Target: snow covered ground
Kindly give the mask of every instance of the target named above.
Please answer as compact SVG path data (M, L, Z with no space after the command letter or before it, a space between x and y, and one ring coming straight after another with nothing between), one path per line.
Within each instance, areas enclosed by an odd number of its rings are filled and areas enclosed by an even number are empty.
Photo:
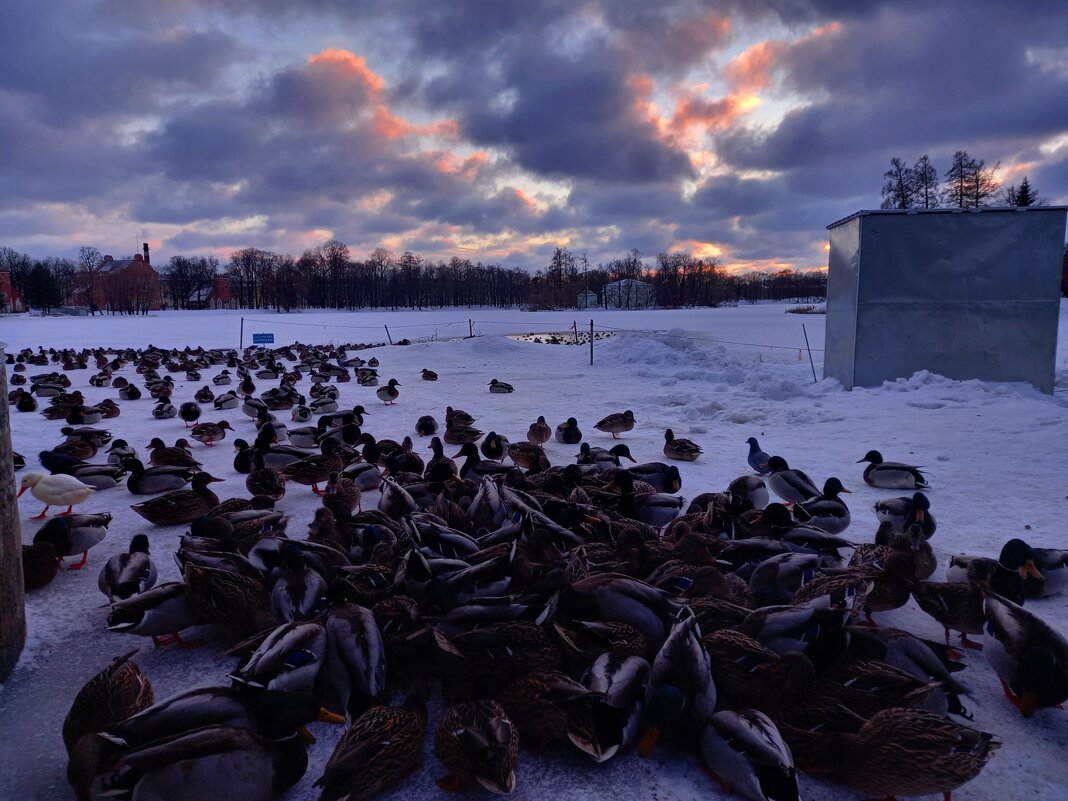
M1026 386L953 381L923 373L873 389L844 392L834 381L814 381L803 347L802 323L806 324L820 374L824 317L783 314L786 306L769 304L712 310L530 313L496 310L358 313L246 314L245 342L257 331L274 332L277 342L385 342L385 324L394 339L424 340L407 347L378 347L381 378L401 381L398 405L384 408L370 388L341 384L344 404L363 403L370 411L366 428L379 437L402 438L423 413L443 418L445 405L460 406L478 417L478 426L519 440L539 413L553 425L575 415L592 445L611 443L591 424L609 412L632 409L639 425L624 438L639 461L659 460L666 427L703 445L706 454L696 463L681 465L684 496L720 489L747 470L745 438L752 436L820 481L836 474L851 491L852 540L870 540L877 526L870 504L895 493L865 487L857 460L873 447L890 459L926 464L934 488L929 495L940 526L931 543L943 564L961 550L995 556L1006 539L1019 535L1035 546L1068 548L1065 524L1068 490L1060 464L1068 448L1068 310L1063 305L1057 394L1049 398ZM63 572L51 585L27 598L30 638L24 658L0 694L0 800L69 798L60 728L70 702L85 680L119 654L141 645L137 661L153 682L158 698L197 684L221 682L234 664L213 640L198 650L160 649L105 629L106 608L96 586L97 572L109 556L125 550L133 534L147 532L162 581L179 578L171 556L180 528L153 528L127 508L136 499L121 487L101 492L82 510L114 513L110 536L91 552L87 570ZM1006 701L983 656L968 652L964 680L973 688L974 727L997 734L1005 745L979 777L954 795L959 800L1063 799L1068 789L1068 712L1044 710L1027 722ZM515 796L520 799L656 798L685 800L718 798L719 789L697 767L693 758L662 748L648 761L631 754L599 766L573 755L521 756ZM190 312L135 318L2 318L0 336L12 350L25 346L237 345L240 313ZM183 434L181 420L157 421L150 417L151 400L122 403L122 414L106 426L142 451L153 435L172 441ZM588 330L591 315L599 326L633 330L596 343L595 365L588 365L588 348L518 342L501 334L566 330L574 319ZM33 463L37 452L59 443L61 424L12 410L14 447ZM309 773L286 797L295 801L318 797L312 787L339 731L316 723L319 742L311 749ZM232 471L232 450L197 448L206 469L228 481L217 486L221 498L245 494L243 478ZM442 798L432 779L442 773L428 741L424 767L387 798ZM300 537L319 499L293 484L278 506L292 516L290 532ZM911 604L880 619L938 640L942 628ZM1068 596L1029 601L1029 608L1068 632ZM856 799L846 788L804 777L803 798ZM29 543L40 524L29 519L41 506L27 494L21 500L23 539ZM116 396L113 390L88 387L89 369L70 376L90 401ZM205 420L229 419L248 440L253 425L237 413L207 414ZM553 463L567 463L578 449L550 442L546 449ZM493 377L516 385L514 395L490 395L486 386ZM176 403L210 380L212 369L198 385L177 381ZM418 380L423 366L441 374L436 384ZM469 316L479 337L466 340Z

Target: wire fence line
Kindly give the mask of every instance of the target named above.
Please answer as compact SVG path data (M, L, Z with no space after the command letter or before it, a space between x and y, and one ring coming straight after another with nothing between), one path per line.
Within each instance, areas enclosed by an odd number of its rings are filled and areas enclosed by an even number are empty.
M269 320L245 317L245 322L273 325L295 326L322 329L378 330L380 328L392 330L403 330L417 328L441 328L460 325L477 325L505 326L529 331L533 333L546 333L545 327L556 327L558 332L573 331L578 335L585 335L585 326L579 329L577 320L567 321L539 321L537 327L542 331L531 331L530 321L464 319L431 323L414 323L367 325L351 325L328 323L314 323L294 322L283 320ZM665 329L636 329L605 325L592 320L594 331L646 335L669 336L676 338L707 343L792 351L803 349L801 345L785 345L694 336L689 334L677 334ZM823 353L825 349L813 347L810 351Z

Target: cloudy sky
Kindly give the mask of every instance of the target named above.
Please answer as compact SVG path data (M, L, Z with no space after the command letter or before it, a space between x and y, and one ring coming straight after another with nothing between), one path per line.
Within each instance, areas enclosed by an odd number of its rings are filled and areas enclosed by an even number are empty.
M647 0L100 0L0 1L0 243L38 256L71 254L82 243L126 255L145 234L156 258L256 246L297 254L332 237L344 240L358 256L380 246L442 258L459 255L538 269L555 246L565 245L596 263L637 248L646 255L682 248L737 268L818 267L825 264L824 226L856 209L878 207L882 173L893 154L910 161L927 152L942 172L956 148L995 164L1009 183L1026 175L1047 202L1068 203L1068 13L1062 0L1021 2L951 1L753 0L654 2Z

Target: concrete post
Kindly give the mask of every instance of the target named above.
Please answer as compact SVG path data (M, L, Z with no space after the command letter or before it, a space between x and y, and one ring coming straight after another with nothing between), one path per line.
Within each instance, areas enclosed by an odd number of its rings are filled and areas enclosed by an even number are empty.
M0 682L12 673L24 646L26 637L20 519L16 495L7 386L5 344L0 342Z

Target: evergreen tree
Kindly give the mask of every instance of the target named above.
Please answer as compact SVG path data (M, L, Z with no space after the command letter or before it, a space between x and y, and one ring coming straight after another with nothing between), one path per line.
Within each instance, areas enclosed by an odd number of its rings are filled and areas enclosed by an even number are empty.
M1040 204L1038 195L1033 189L1030 184L1027 176L1025 176L1019 187L1012 185L1005 189L1003 197L1007 206L1028 207Z
M62 302L62 293L57 281L50 271L42 263L37 263L30 271L26 283L26 301L29 306L41 309L45 313Z

